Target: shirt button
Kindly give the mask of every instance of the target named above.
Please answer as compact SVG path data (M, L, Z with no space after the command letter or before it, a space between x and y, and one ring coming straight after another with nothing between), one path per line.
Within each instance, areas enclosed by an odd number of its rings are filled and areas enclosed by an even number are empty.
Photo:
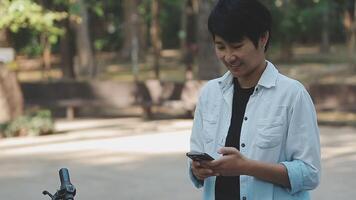
M255 91L256 91L257 93L258 89L257 87Z
M246 117L244 117L244 120L247 121L249 119Z
M245 143L242 143L241 146L243 148L246 146Z
M245 197L242 197L242 200L247 200L247 197L243 196Z

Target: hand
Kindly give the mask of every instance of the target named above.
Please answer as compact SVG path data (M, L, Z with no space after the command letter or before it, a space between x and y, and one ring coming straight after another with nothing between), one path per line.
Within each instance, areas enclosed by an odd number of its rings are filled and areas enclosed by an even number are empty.
M210 177L211 176L216 176L216 174L214 174L213 170L208 168L208 164L206 164L212 161L200 162L196 161L192 161L192 165L191 168L194 175L197 179L202 181L206 178Z
M243 157L243 156L236 148L230 147L222 147L218 152L219 154L223 154L223 156L219 159L206 163L209 169L213 170L214 173L219 175L226 176L235 176L244 175L245 173L246 167L249 161L247 158Z

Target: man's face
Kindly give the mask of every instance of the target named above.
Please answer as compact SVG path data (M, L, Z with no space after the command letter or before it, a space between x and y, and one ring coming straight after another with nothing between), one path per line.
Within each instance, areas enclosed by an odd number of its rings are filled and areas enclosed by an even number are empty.
M233 76L238 78L247 79L260 67L264 67L265 60L264 49L265 44L263 39L260 40L258 45L256 49L256 47L251 40L245 37L241 42L229 43L224 40L219 36L215 36L214 43L215 41L215 50L218 57L224 64L232 74Z

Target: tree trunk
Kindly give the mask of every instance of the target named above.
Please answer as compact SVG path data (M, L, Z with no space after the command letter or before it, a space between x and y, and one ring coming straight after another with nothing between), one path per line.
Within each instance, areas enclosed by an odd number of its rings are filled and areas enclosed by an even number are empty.
M123 11L124 15L123 34L123 42L124 42L120 52L121 57L125 60L129 60L132 56L131 54L133 50L133 41L135 37L137 38L138 42L139 49L140 51L138 53L140 58L143 58L146 50L146 26L142 18L142 16L140 16L138 12L139 0L123 0Z
M184 54L187 43L196 43L196 34L197 30L196 28L197 24L196 20L198 15L199 4L198 0L184 0L184 4L182 6L181 27L180 46L182 53L183 56Z
M41 44L43 48L42 59L42 78L49 78L49 74L51 66L51 45L48 39L48 37L46 33L43 33L41 36Z
M200 3L196 0L186 0L183 8L182 17L182 32L184 33L184 37L181 38L181 52L183 56L183 59L182 59L184 63L186 68L185 73L185 80L189 80L193 79L193 68L194 62L196 55L197 46L196 43L196 35L197 29L196 31L197 24L196 19L198 15L198 3Z
M75 78L74 65L74 56L75 52L73 43L71 39L71 32L70 27L69 20L64 20L63 25L65 28L65 33L62 37L60 41L60 48L61 60L63 79L70 80L74 80Z
M152 0L151 7L152 18L151 25L151 30L150 28L152 46L153 48L154 64L155 78L158 79L159 79L160 75L160 61L162 45L161 38L161 30L159 20L160 0Z
M19 116L23 113L23 98L21 89L15 74L7 70L4 66L0 64L0 111L1 109L0 116L0 123L4 123L14 119Z
M354 0L350 0L349 2L350 7L348 7L344 14L344 27L346 31L347 35L347 40L346 42L348 46L349 52L349 62L353 69L356 70L356 61L355 57L356 53L355 51L356 47L356 1Z
M354 0L353 3L353 17L351 29L351 33L350 48L350 52L351 64L354 72L355 70L356 72L356 50L355 52L356 48L356 0Z
M329 53L330 49L330 45L329 22L330 17L329 14L330 8L330 4L328 0L325 0L325 7L322 14L322 30L321 37L322 39L320 48L320 52L323 53Z
M8 33L7 29L0 29L0 47L10 47L11 45L9 40Z
M213 1L209 0L199 0L198 28L197 32L198 36L198 78L202 80L206 80L215 78L220 76L221 64L215 54L214 46L212 38L208 30L207 25L208 19Z
M86 6L83 0L76 0L76 2L80 11L80 15L81 19L79 22L73 23L74 31L75 29L76 39L76 50L77 54L75 70L78 77L85 78L91 78L95 77L96 73L96 70L94 54L92 48L88 24L88 11Z
M187 11L189 7L188 6L188 1L190 0L182 0L181 8L182 10L180 29L179 35L180 43L180 47L181 55L184 55L185 51L186 36L187 30L187 15L188 15Z

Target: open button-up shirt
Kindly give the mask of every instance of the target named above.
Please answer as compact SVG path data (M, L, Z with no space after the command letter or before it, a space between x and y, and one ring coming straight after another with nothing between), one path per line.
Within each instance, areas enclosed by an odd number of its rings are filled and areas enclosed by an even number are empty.
M267 65L247 105L244 119L241 130L240 149L241 154L247 158L268 163L281 163L287 168L291 189L281 187L254 177L244 175L240 176L240 195L242 200L306 200L310 199L308 190L314 189L319 183L321 166L319 132L314 105L308 93L302 84L279 73L272 63L266 61ZM209 81L202 89L195 113L190 143L191 151L205 152L217 159L222 155L217 154L218 149L224 146L230 123L232 109L233 89L233 78L231 73L227 72L223 77ZM191 161L189 161L189 176L196 187L204 187L203 200L215 200L215 183L216 177L210 177L201 182L191 172Z

